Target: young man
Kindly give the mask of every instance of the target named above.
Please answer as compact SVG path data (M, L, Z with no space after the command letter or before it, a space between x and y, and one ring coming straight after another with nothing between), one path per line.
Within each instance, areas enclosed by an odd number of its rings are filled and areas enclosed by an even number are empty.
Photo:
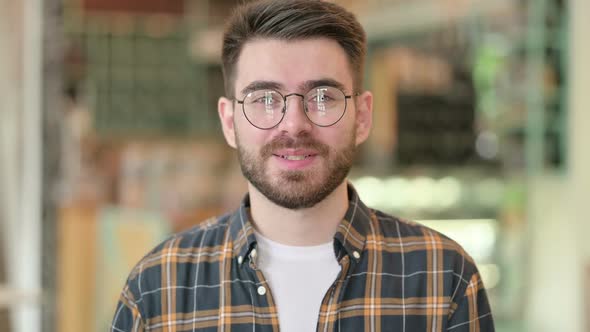
M237 151L242 171L248 182L248 193L237 211L206 222L191 230L174 236L157 247L134 268L122 293L112 324L112 331L320 331L494 331L492 317L480 276L471 258L456 243L431 229L367 208L346 180L358 145L367 139L371 127L372 94L361 89L366 48L365 33L354 16L335 4L314 0L264 0L240 6L230 20L223 41L223 65L227 96L219 99L218 108L225 139Z

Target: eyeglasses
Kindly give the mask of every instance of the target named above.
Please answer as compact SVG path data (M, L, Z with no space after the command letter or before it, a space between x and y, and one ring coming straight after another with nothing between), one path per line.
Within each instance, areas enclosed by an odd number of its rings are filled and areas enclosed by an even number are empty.
M287 98L291 96L297 96L302 98L305 113L307 117L311 122L320 127L328 127L334 125L344 116L347 106L347 100L353 97L350 95L345 95L339 88L328 86L322 86L311 89L305 95L294 93L283 96L280 92L270 89L266 89L256 90L249 93L241 100L237 100L238 104L242 105L243 112L246 118L254 127L265 130L273 128L279 124L283 119L286 112Z

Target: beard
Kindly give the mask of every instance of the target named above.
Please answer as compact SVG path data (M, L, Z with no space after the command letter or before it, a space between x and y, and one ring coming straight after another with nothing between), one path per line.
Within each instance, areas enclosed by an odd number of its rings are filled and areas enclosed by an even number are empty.
M356 152L355 136L353 131L349 142L341 150L333 150L328 146L313 139L307 134L294 138L282 136L276 138L261 148L258 154L246 150L240 143L237 136L238 157L243 175L252 185L268 199L279 206L289 209L295 210L313 207L318 203L322 201L336 189L344 180L350 171ZM282 170L274 177L268 173L268 160L273 157L273 151L286 148L293 149L312 149L317 152L316 158L321 158L328 164L319 169L295 170Z

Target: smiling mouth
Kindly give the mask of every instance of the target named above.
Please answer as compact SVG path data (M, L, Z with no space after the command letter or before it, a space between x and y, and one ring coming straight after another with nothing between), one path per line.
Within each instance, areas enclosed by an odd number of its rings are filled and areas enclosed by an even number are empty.
M314 156L312 155L277 155L275 154L274 156L282 158L286 160L295 161L299 161L304 160L308 158Z

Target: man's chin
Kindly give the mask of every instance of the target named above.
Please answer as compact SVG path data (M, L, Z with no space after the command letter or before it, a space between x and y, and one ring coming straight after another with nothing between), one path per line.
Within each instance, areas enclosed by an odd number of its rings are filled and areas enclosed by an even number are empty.
M265 196L268 200L281 207L292 210L299 210L313 207L324 199L319 197L313 193L305 193L289 191L281 191L283 192L266 193Z
M283 171L275 178L282 182L276 185L299 185L303 183L311 182L310 177L308 173L303 171Z
M287 209L296 210L310 208L322 201L333 192L334 188L330 188L325 182L298 174L290 174L284 177L279 181L273 181L273 183L263 183L253 184L261 194L265 196L268 200L277 205Z

